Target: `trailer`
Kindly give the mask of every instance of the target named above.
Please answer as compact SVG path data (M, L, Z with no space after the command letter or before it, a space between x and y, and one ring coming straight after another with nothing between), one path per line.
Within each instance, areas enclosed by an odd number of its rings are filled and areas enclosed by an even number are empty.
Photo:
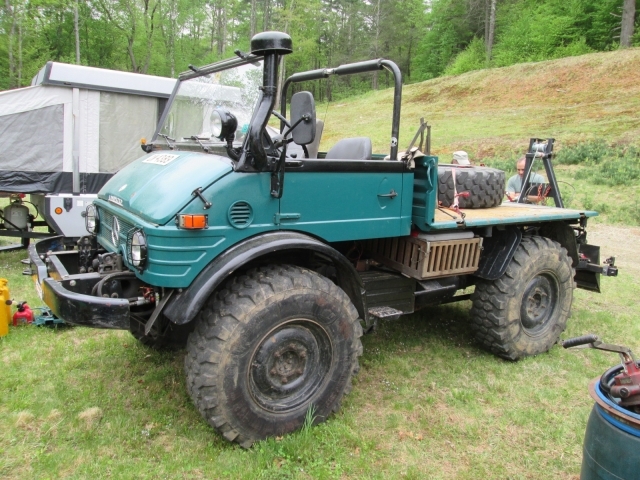
M33 79L29 87L0 92L0 137L3 147L0 157L0 196L9 198L9 203L0 212L0 236L22 238L20 247L27 246L30 239L62 234L70 244L86 233L82 213L103 185L119 170L140 156L140 138L152 135L176 82L174 79L54 62L48 62ZM48 232L35 232L35 227L47 227Z

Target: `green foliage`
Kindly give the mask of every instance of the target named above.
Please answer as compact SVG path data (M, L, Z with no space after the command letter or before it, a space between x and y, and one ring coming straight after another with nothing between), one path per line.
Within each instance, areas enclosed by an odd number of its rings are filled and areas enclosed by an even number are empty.
M465 50L458 54L450 65L445 69L444 74L447 75L457 75L468 72L468 71L479 70L487 66L486 55L486 50L484 42L479 38L475 37L466 48Z
M640 149L632 145L608 145L603 139L599 139L559 149L556 159L557 164L578 165L586 166L575 173L575 178L589 180L592 184L615 186L637 184L640 179Z
M604 139L597 139L590 141L580 143L562 148L557 151L554 159L555 163L568 165L589 164L599 164L603 159L611 154L612 149Z
M585 16L589 3L582 0L548 0L544 2L539 2L532 0L525 0L511 4L506 4L500 11L500 19L496 44L493 54L494 61L496 66L506 66L523 62L538 61L572 55L588 53L594 50L586 42L584 24L580 25Z
M16 0L7 4L0 21L4 34L0 39L0 90L27 85L38 70L49 60L76 63L74 8L79 10L80 64L174 77L191 64L202 65L230 56L235 48L248 52L253 16L255 31L286 30L293 38L295 51L284 60L285 77L294 72L382 57L392 59L400 66L405 82L434 78L443 74L454 75L491 66L505 66L519 62L536 61L616 48L615 32L620 20L612 14L619 12L620 0L526 0L498 1L493 58L489 63L485 58L484 38L488 29L486 10L488 0L406 0L359 2L348 0L285 0L278 2L252 2L237 0L222 3L188 0L121 0L114 2L95 0L80 2L41 0ZM319 100L340 99L369 90L388 86L387 77L367 74L357 77L336 77L322 84L315 83L311 90ZM637 31L633 42L640 45L640 35Z
M432 3L427 19L428 30L423 37L416 54L417 63L416 68L420 79L430 79L441 75L446 67L457 54L463 50L473 38L473 34L470 30L466 13L467 3L460 0L437 0Z

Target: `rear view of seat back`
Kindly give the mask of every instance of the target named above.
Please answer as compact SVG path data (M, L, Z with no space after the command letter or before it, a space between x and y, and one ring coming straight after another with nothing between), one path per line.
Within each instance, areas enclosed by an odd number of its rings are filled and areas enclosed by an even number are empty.
M366 137L355 137L340 140L328 151L325 158L328 159L363 160L371 160L372 156L372 143L370 138Z
M318 154L319 146L323 130L324 124L323 120L316 120L316 132L314 141L310 144L307 145L307 149L309 154L309 159L316 159Z
M316 120L316 130L315 137L314 141L306 146L308 153L308 159L316 159L318 154L319 146L323 129L324 124L322 120ZM289 156L295 155L299 158L305 158L303 147L295 143L291 143L287 148L287 152Z

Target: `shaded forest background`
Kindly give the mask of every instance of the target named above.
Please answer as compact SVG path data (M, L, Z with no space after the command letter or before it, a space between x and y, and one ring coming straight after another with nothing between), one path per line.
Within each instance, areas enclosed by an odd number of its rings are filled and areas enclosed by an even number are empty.
M458 74L483 68L550 59L640 45L640 34L637 27L637 0L5 0L0 15L0 90L28 85L35 74L49 60L173 77L187 69L188 64L203 65L233 55L233 49L249 50L249 40L254 33L266 30L287 31L294 40L294 53L286 57L285 74L379 57L391 58L400 66L407 84L449 74ZM390 79L383 74L359 77L334 78L315 94L321 100L339 98L374 88L387 86Z

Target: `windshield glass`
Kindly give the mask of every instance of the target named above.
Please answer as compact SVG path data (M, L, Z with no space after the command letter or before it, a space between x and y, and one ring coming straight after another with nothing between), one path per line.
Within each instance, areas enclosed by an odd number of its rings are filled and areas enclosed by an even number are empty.
M235 141L240 143L246 134L262 84L262 66L261 61L190 79L181 82L164 123L159 131L159 135L167 137L178 142L190 140L192 136L197 136L200 140L221 143L222 141L212 136L212 120L218 117L212 115L215 109L220 108L227 110L236 117L238 124Z

